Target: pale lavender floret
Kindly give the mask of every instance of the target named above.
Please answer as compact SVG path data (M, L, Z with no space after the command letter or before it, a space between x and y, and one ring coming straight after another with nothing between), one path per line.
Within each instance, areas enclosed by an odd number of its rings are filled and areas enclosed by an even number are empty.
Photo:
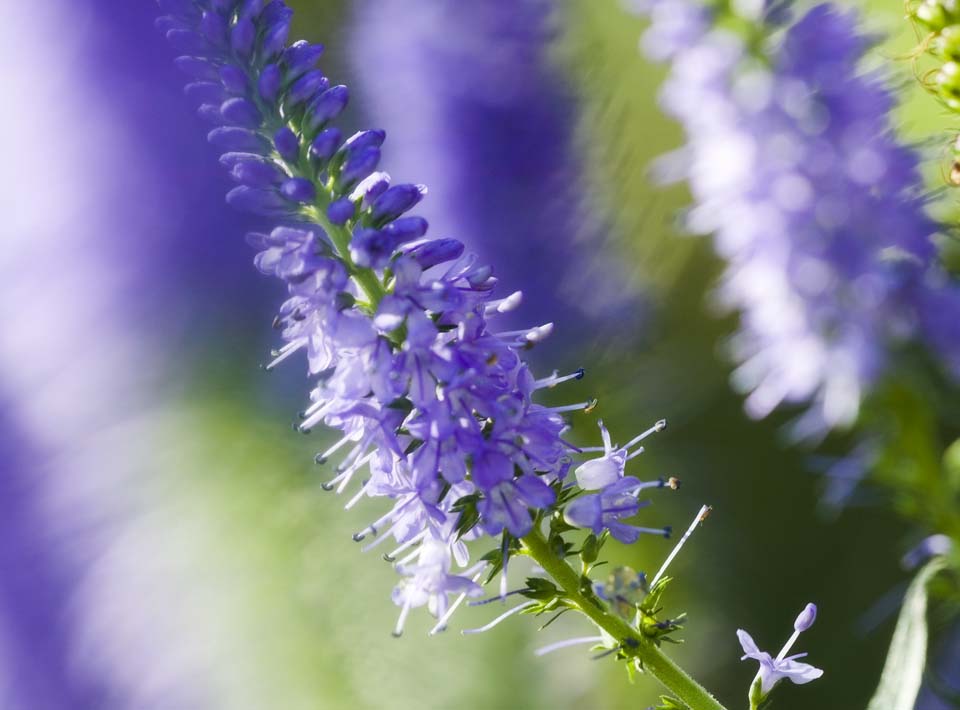
M787 679L796 684L804 684L820 678L824 671L808 664L795 660L808 655L803 653L784 658L773 658L769 653L760 651L750 635L745 630L737 630L737 635L744 652L741 660L748 658L756 660L760 663L759 675L761 682L760 688L763 695L767 695L780 680Z
M924 212L917 155L893 137L889 115L894 100L878 76L860 73L858 64L872 39L858 30L856 16L825 4L814 7L786 29L781 42L768 53L766 65L751 60L741 40L724 29L702 30L702 4L670 1L671 13L661 12L657 2L649 10L653 23L643 42L655 58L672 60L671 72L660 97L665 109L683 123L688 136L686 147L657 166L663 179L688 179L696 202L686 222L691 231L714 234L717 251L729 262L717 295L721 304L741 312L740 328L729 347L739 365L732 382L747 395L745 406L750 416L763 417L783 403L810 407L793 429L797 436L819 436L831 428L850 424L857 416L862 397L884 371L890 344L919 333L955 362L960 342L957 319L936 318L953 304L946 291L931 289L925 273L936 256L931 237L938 227ZM686 36L676 25L689 15ZM674 36L685 36L686 47L670 42Z
M807 656L805 652L787 657L786 655L801 633L810 628L816 619L817 609L813 603L807 605L795 621L793 634L775 658L768 653L760 650L748 632L738 628L737 635L744 652L741 661L749 658L758 661L760 665L758 673L760 698L767 696L776 684L783 679L787 679L796 684L804 684L820 678L823 674L822 670L811 665L795 660Z
M623 543L630 544L636 541L643 532L669 537L672 531L671 527L657 528L637 527L620 521L636 515L641 508L649 505L651 501L639 501L638 496L641 490L651 487L663 487L664 481L642 482L634 477L627 476L605 487L601 492L581 495L569 503L564 513L564 518L569 524L591 530L594 534L599 535L606 529L610 531L611 536Z

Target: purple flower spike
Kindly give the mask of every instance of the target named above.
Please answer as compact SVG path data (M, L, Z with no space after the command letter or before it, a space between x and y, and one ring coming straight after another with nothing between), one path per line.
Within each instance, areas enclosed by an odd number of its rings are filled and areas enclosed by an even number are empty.
M500 544L529 533L543 514L552 514L573 456L589 458L594 450L581 450L563 439L566 413L593 408L595 400L551 408L534 402L535 391L583 376L583 371L537 379L529 372L523 353L551 333L552 323L515 330L498 330L491 321L521 303L519 292L495 299L493 270L453 239L429 240L427 219L407 214L427 192L416 183L391 186L389 174L377 171L385 131L363 130L343 141L340 129L328 125L346 105L346 87L327 88L329 81L315 65L322 48L302 42L283 49L291 15L282 1L195 0L186 5L164 0L167 8L199 8L208 18L210 41L199 34L202 14L178 14L161 24L186 32L191 56L177 61L195 81L191 92L218 124L209 139L226 154L220 160L240 184L226 195L230 205L277 220L272 231L249 234L258 270L285 282L287 298L273 322L284 340L265 369L303 352L314 387L298 428L305 432L322 425L339 432L339 438L315 457L318 465L337 459L323 489L343 492L354 486L347 509L368 498L387 504L385 512L353 536L368 549L392 539L398 547L385 557L396 560L403 578L393 596L402 609L395 633L401 633L409 609L425 605L444 625L452 594L460 600L480 592L476 582L488 562L470 566L465 540L503 534ZM614 458L612 483L595 496L597 511L588 511L591 496L584 496L572 515L586 525L607 527L620 540L629 541L645 530L618 522L638 509L637 492L648 485L622 475L630 445L614 449L604 428L604 449L599 462L580 471L607 473Z
M682 151L659 161L658 170L664 180L686 179L695 198L685 226L694 233L713 233L715 249L728 265L716 295L720 305L740 312L740 329L730 341L730 355L739 364L731 381L745 396L744 408L753 418L763 418L782 405L805 408L792 430L795 438L820 438L832 429L848 427L858 418L861 401L888 368L891 347L921 335L946 360L960 352L960 298L930 309L939 290L929 277L937 268L933 237L939 225L927 215L917 152L897 139L892 127L893 94L876 72L866 72L860 63L875 38L860 28L857 15L827 2L814 6L776 35L779 18L757 18L755 31L775 41L747 44L730 31L713 27L715 9L691 0L650 0L646 10L652 21L642 43L651 58L672 63L660 102L684 127L688 138ZM944 327L929 329L930 313L948 313Z

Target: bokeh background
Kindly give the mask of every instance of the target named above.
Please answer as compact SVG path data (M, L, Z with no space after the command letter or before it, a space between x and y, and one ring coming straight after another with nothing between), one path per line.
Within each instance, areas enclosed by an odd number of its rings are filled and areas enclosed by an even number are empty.
M587 623L566 617L538 635L535 620L522 616L486 634L462 638L456 630L489 620L492 607L464 610L447 633L428 639L429 618L414 618L400 641L389 636L397 609L388 600L396 575L374 552L362 556L349 535L369 522L371 509L342 510L343 501L322 493L311 455L323 446L323 433L304 437L290 427L308 389L297 362L266 375L259 367L273 344L269 321L283 294L254 271L242 235L252 224L223 204L228 182L187 103L149 0L42 1L0 8L3 242L0 269L0 708L397 709L642 708L655 703L659 688L645 677L630 685L621 667L571 648L537 659L532 650L549 641L588 633ZM741 706L756 666L740 662L735 629L747 627L764 647L778 649L806 601L818 603L821 617L801 645L827 674L816 684L777 692L781 710L864 707L876 684L907 577L898 559L917 540L880 497L857 494L841 512L824 505L816 461L782 435L789 412L758 423L744 416L721 347L734 322L711 308L709 296L720 267L707 241L680 235L675 217L687 201L683 188L658 188L646 176L652 159L680 145L680 132L656 107L661 68L645 63L636 48L644 24L613 0L537 2L416 0L289 0L297 12L294 35L326 43L325 70L354 90L347 123L388 129L386 168L399 180L427 181L431 191L422 211L442 233L461 237L493 264L507 286L529 292L525 318L557 323L555 338L531 356L540 370L584 366L589 376L564 393L600 398L598 413L623 438L664 416L671 423L635 464L639 477L678 476L684 486L643 513L648 522L684 528L703 502L715 511L674 565L670 609L690 616L675 658L731 707ZM870 25L891 34L876 54L894 58L914 41L897 7L875 1L867 6ZM916 89L902 111L903 128L918 142L943 129L947 119ZM654 572L670 544L652 537L630 548L610 547L612 562ZM895 78L909 79L909 62L893 63Z

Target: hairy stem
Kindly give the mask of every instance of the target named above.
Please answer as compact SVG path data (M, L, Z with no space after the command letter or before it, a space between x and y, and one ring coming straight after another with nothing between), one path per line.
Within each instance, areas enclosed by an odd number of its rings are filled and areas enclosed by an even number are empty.
M540 531L535 529L521 540L525 553L538 563L563 590L568 600L572 602L599 627L621 643L622 652L629 657L638 659L646 672L651 674L665 687L693 710L726 710L715 698L669 658L649 639L623 619L612 613L596 600L584 578L553 550Z

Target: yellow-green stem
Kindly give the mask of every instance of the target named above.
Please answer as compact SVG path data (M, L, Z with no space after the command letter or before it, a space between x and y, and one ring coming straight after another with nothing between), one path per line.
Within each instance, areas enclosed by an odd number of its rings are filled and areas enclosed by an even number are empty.
M566 561L553 550L540 531L536 528L521 540L525 553L538 563L563 590L567 599L573 603L598 626L615 639L620 641L625 655L639 660L644 670L653 676L674 695L693 710L726 710L723 706L706 690L678 666L649 639L623 619L600 605L583 587L584 579Z

